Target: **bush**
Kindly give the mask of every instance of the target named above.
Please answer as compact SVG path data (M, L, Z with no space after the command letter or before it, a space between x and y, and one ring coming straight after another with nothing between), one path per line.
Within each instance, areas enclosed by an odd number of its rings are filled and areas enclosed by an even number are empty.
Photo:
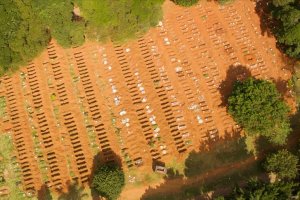
M273 172L276 173L279 178L283 178L292 179L296 177L297 175L297 168L298 160L297 156L294 155L286 150L281 150L276 153L269 156L268 156L264 165L265 169L269 172Z
M288 118L289 108L282 99L274 84L268 81L250 78L242 82L238 81L234 84L232 93L228 100L229 104L228 110L238 124L239 124L243 127L247 134L254 136L258 136L259 135L267 137L271 142L282 145L286 142L286 139L291 130L289 120Z
M114 200L118 198L124 186L125 182L124 173L118 167L114 166L103 166L98 169L93 178L92 184L92 188L93 188L102 196L110 200Z
M242 188L238 187L234 189L232 194L227 199L227 197L224 199L233 200L252 200L256 199L263 200L283 200L292 199L293 195L297 190L297 183L289 182L278 182L273 184L271 183L265 183L256 179L251 179L245 187L246 188Z

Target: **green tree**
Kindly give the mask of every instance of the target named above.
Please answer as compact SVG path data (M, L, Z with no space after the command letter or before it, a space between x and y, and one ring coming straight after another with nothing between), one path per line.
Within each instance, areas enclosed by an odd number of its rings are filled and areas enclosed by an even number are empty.
M288 118L289 108L282 99L276 88L274 84L268 81L249 78L243 81L237 81L234 85L232 93L228 100L229 105L228 110L238 124L239 124L243 127L247 134L254 136L259 136L259 135L267 137L271 142L278 144L284 144L288 135L291 131L289 122Z
M226 199L234 200L232 199L238 200L284 200L291 199L292 195L296 188L294 188L298 185L292 182L277 182L272 184L270 183L264 183L255 179L251 179L248 183L245 188L241 188L239 187L235 188L232 195Z
M299 3L297 4L295 0L273 0L273 4L272 11L274 20L275 19L279 22L278 26L276 26L274 31L278 42L282 45L285 52L290 56L296 58L300 58L300 8Z
M118 198L124 186L125 182L124 174L122 170L115 166L103 166L98 169L93 178L92 184L92 188L93 188L102 196L110 200L114 200Z
M264 164L265 169L269 172L273 172L276 173L279 178L285 178L292 179L296 177L297 175L297 168L298 160L297 156L293 155L293 154L286 150L280 150L280 151L267 157L266 161Z
M51 37L57 40L59 44L65 47L79 46L84 43L86 38L100 40L110 39L117 42L122 42L146 32L149 28L155 26L162 17L162 10L161 6L164 0L118 0L114 1L108 0L83 0L64 0L66 1L54 0L49 1L41 0L2 0L0 6L0 20L1 24L0 31L0 75L10 70L15 69L20 65L25 64L38 55L49 43ZM73 11L75 6L79 9L80 16L76 16Z
M0 59L0 75L7 71L16 69L18 65L24 64L32 59L40 53L47 45L50 39L50 35L45 26L44 27L42 22L35 12L32 11L31 2L30 0L2 0L0 6L0 11L1 15L0 20L1 25L0 28L0 46L1 50Z
M276 7L280 6L284 6L290 4L290 3L294 3L296 1L294 0L273 0L273 5L277 6Z
M176 4L182 6L189 7L187 6L192 6L198 3L200 1L198 0L171 0Z
M35 9L34 10L38 13L40 18L43 22L46 27L50 30L51 36L57 40L60 45L64 47L68 47L82 45L84 42L84 31L85 25L84 21L77 21L73 20L73 13L72 13L74 6L71 0L67 0L63 1L57 0L46 1L42 0L33 0L33 5Z

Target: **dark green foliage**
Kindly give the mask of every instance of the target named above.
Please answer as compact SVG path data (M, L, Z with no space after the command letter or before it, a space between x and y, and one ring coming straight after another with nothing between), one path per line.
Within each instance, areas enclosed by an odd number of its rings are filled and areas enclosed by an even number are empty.
M221 196L217 196L219 197L214 198L214 200L225 200L225 197Z
M293 76L292 77L291 81L289 83L291 84L289 85L293 87L293 88L297 103L300 103L300 62L297 62L294 67L295 72Z
M266 137L272 142L278 144L284 144L286 141L286 139L291 130L288 118L289 108L282 99L276 88L274 84L268 81L264 80L259 80L250 78L242 82L237 81L234 85L233 91L231 95L228 100L229 104L228 110L235 120L237 122L243 127L247 134L252 135L261 135Z
M162 10L161 5L164 0L117 0L113 1L109 0L90 0L86 1L76 0L53 0L49 1L41 0L2 0L0 4L0 11L1 15L0 20L1 24L0 31L0 75L9 70L16 68L20 65L25 64L31 60L41 52L47 46L52 36L58 43L64 47L68 47L77 46L83 44L86 36L90 39L102 40L111 39L114 41L121 42L145 32L151 27L157 25L158 21L162 18ZM80 16L75 16L73 12L75 6L79 6Z
M277 7L279 6L283 6L287 5L291 3L294 3L295 0L273 0L273 4Z
M171 0L176 4L182 6L189 7L187 6L192 6L198 3L200 1L198 0Z
M231 196L224 199L233 200L284 200L291 199L293 193L297 184L296 184L292 182L277 182L272 184L270 183L265 183L258 181L255 179L251 180L250 180L244 189L239 187L236 188Z
M58 41L58 43L64 47L68 47L75 46L83 44L84 40L84 25L85 27L84 21L72 21L73 14L72 12L74 7L71 0L62 1L58 0L45 1L43 0L33 0L33 3L35 10L39 15L45 26L49 28L52 36L54 38Z
M118 198L123 188L125 183L125 179L123 171L121 171L118 167L114 166L103 166L98 169L93 178L92 187L94 189L102 196L108 199L109 200L114 200Z
M277 20L279 21L279 26L276 27L274 31L276 36L279 43L282 44L283 48L288 55L295 58L300 58L300 7L299 2L297 5L297 1L293 0L273 0L273 7L271 7L273 11L273 17Z
M297 175L297 168L298 160L297 156L294 155L286 150L280 150L278 152L267 157L267 159L264 165L265 169L269 172L273 172L276 173L279 178L283 178L292 179L296 177Z
M43 26L42 22L38 17L36 13L32 11L29 0L2 0L0 6L0 11L1 15L0 19L1 23L0 30L0 52L1 50L0 59L0 74L2 74L6 71L14 69L19 65L27 62L34 58L36 55L44 49L50 40L50 36L46 29L47 28Z

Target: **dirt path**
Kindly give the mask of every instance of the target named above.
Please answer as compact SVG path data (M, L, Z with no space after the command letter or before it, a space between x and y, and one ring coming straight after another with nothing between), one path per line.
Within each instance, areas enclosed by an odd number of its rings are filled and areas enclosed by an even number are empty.
M122 193L120 199L125 200L138 200L144 194L146 194L150 196L157 194L169 194L175 191L180 191L181 187L185 185L192 185L196 183L198 183L205 180L212 180L217 177L221 176L231 171L232 169L239 170L245 169L247 167L257 161L252 157L249 158L241 162L236 162L230 165L220 167L216 169L210 171L205 174L200 175L188 178L177 178L169 179L158 185L156 185L149 187L148 186L136 188L129 189ZM261 159L263 158L258 158Z
M271 146L264 148L264 151L260 152L256 159L254 157L250 157L242 162L236 162L229 165L223 166L213 170L209 171L205 174L183 179L181 178L177 178L169 179L160 184L148 187L139 188L135 188L131 190L126 191L126 193L122 193L121 199L126 199L126 195L133 194L137 195L131 200L139 199L144 193L150 196L160 194L170 194L176 191L180 191L183 185L189 185L198 184L206 180L213 180L218 177L225 175L233 170L237 171L241 171L252 165L254 162L258 162L264 160L266 156L266 152L274 147ZM292 148L298 145L299 141L299 134L297 134L298 129L296 129L289 139L287 144L288 148ZM220 188L215 188L218 193L222 194L228 192L229 188L224 187ZM262 178L265 178L265 174L261 174ZM243 180L239 183L243 184L246 182ZM132 198L132 195L128 200Z

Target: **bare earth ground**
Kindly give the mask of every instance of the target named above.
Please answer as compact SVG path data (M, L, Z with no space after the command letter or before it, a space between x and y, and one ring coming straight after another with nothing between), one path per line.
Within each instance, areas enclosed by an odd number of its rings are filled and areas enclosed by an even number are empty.
M22 171L23 188L27 191L38 191L44 183L51 188L65 190L67 182L75 178L80 183L86 184L93 169L94 156L99 154L103 162L120 162L125 171L136 168L142 172L151 172L152 159L168 163L176 157L181 160L193 149L197 150L207 140L215 139L234 132L238 128L226 111L223 98L229 94L232 81L250 75L275 81L285 98L294 107L293 101L286 87L286 83L291 74L284 58L276 48L275 39L261 33L259 18L255 12L255 2L238 0L233 4L226 6L220 6L213 2L204 2L192 8L180 8L168 1L164 4L164 19L157 27L150 30L145 36L122 45L109 43L104 45L97 43L87 43L81 47L70 49L62 49L53 40L45 52L31 63L12 76L1 77L0 96L5 96L7 117L0 120L2 131L11 133L15 144L17 158ZM128 185L120 199L139 199L148 186L134 187ZM143 161L143 167L138 167L139 161Z

